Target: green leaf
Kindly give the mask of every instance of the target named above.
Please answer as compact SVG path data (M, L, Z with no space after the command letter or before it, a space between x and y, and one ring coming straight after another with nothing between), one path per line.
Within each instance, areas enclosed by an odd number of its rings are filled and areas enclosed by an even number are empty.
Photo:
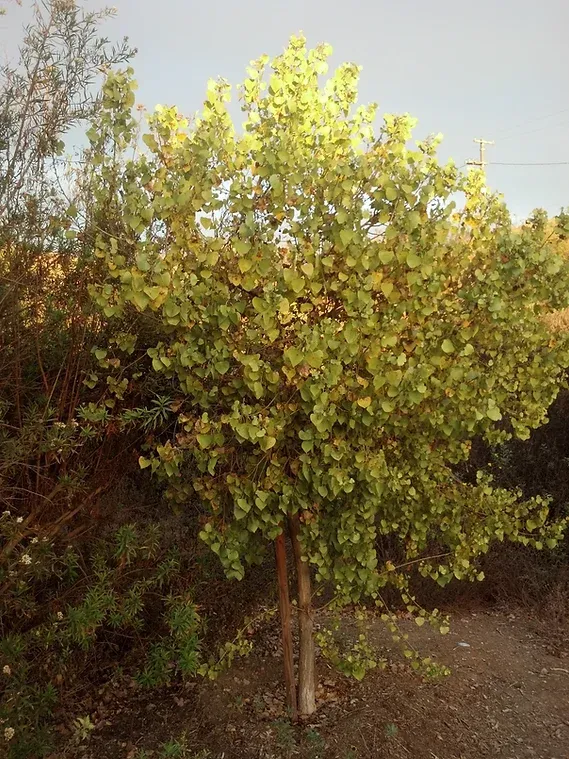
M411 211L407 216L408 228L412 231L418 227L421 219L420 213L416 211Z
M246 240L238 239L240 240L235 241L234 246L239 255L242 256L246 255L250 251L252 246L250 242Z
M160 149L157 141L153 134L145 133L142 137L143 142L148 146L151 151L156 152Z
M253 261L249 259L245 258L240 258L238 261L238 265L241 272L241 273L245 273L251 269L253 265Z
M209 434L197 434L197 440L200 448L205 449L209 448L213 444L214 440L214 436Z
M494 421L498 421L502 419L502 414L497 406L489 406L487 410L486 414L490 419Z
M219 374L224 375L229 370L230 366L229 360L222 359L215 362L214 366L216 370Z
M144 457L145 456L140 456L138 460L139 465L141 469L147 468L148 467L152 464L152 460Z
M395 387L399 386L402 378L403 374L401 370L394 370L386 373L386 378L389 384Z
M455 347L451 340L449 339L445 339L442 344L442 350L447 354L453 353L455 351Z
M260 438L259 443L260 447L264 452L274 447L276 443L276 438L267 434L266 436Z
M146 272L150 269L150 265L147 257L145 253L139 253L136 259L136 265L140 271Z
M414 252L410 252L407 256L406 260L407 264L410 268L415 268L420 265L421 261L420 257L415 253Z
M284 351L284 355L285 361L293 367L295 367L301 363L304 359L304 353L297 348L293 346Z
M133 291L132 295L132 299L134 303L141 311L145 309L148 305L150 301L148 297L144 292L138 291Z
M256 298L253 298L252 303L254 308L257 312L262 313L266 310L267 310L267 305L266 301L258 297L254 297Z
M303 290L305 285L305 281L303 277L296 276L291 279L290 284L293 291L298 294Z
M144 288L144 292L150 299L152 301L156 300L160 296L162 292L162 288L158 286L148 286Z

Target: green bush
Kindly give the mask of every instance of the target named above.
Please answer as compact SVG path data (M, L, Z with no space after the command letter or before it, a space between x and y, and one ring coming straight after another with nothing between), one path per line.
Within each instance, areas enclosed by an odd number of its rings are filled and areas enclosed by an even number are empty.
M1 605L0 662L0 724L8 741L9 757L40 756L49 749L53 707L73 679L84 655L121 656L123 664L129 664L143 686L165 685L175 676L195 675L200 664L200 633L203 625L191 592L192 571L175 548L166 544L159 525L138 526L125 524L84 554L79 544L62 547L61 543L40 535L20 541L18 549L7 556L5 550L0 568ZM0 518L0 550L6 548L22 530L22 520L6 511Z
M182 505L196 491L208 515L200 535L219 557L229 577L243 578L246 563L256 562L289 522L302 543L296 571L307 589L306 561L319 581L331 581L341 604L372 596L390 619L381 591L387 584L397 589L420 625L425 618L409 592L406 568L411 565L443 586L453 579L481 579L479 560L494 540L506 539L539 548L556 546L566 522L549 520L547 500L496 487L483 472L468 481L457 478L456 468L470 457L471 440L479 436L493 444L527 436L543 422L569 362L567 338L548 331L544 318L568 303L569 267L538 220L517 232L501 199L488 191L481 171L462 175L453 163L439 164L436 138L409 147L414 121L408 116L386 115L378 133L374 132L375 106L357 106L358 66L346 63L323 84L330 49L325 45L309 51L303 38L293 38L283 54L270 62L266 55L252 64L239 93L246 121L239 132L228 111L230 88L225 81L210 82L202 114L191 127L175 108L158 108L143 139L148 150L128 159L137 138L132 109L134 84L129 71L111 75L104 88L103 110L88 133L96 172L92 187L99 206L122 212L122 227L104 230L96 239L97 256L107 264L108 275L90 290L105 317L132 320L132 341L153 322L156 341L146 350L154 371L177 388L177 425L169 439L150 442L139 463L167 480L170 495ZM393 536L404 551L404 561L378 560L377 536ZM301 626L309 621L309 591L301 609Z

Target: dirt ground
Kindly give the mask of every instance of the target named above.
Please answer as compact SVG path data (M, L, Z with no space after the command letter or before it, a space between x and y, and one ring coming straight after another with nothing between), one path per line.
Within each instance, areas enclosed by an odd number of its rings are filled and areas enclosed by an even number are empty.
M374 670L360 683L339 674L320 661L320 707L311 721L293 728L285 718L277 622L264 629L256 651L213 683L192 683L150 695L134 687L114 685L114 692L102 691L99 705L93 704L92 720L97 727L83 744L53 755L86 759L133 759L172 756L192 758L201 750L211 759L278 759L296 756L307 759L569 759L569 651L557 646L555 652L524 613L500 613L476 609L453 613L450 633L444 636L404 619L401 624L420 653L452 668L452 675L427 682L412 671L394 649L382 622L373 620L369 629L370 639L383 655L391 649L391 661L384 670ZM351 635L352 622L345 620L345 633Z

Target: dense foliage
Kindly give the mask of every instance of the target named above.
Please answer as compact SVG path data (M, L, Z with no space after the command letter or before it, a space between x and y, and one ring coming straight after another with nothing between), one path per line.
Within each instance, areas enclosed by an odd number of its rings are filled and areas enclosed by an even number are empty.
M111 12L85 12L73 3L47 0L36 4L16 62L2 67L0 83L0 696L0 755L40 757L50 750L54 717L66 696L85 676L85 653L102 664L115 657L137 670L143 683L165 682L178 673L194 673L198 666L201 624L191 592L195 574L187 547L179 554L161 524L151 524L151 513L144 514L144 526L125 524L134 512L123 515L117 490L122 476L137 466L132 444L141 431L152 428L159 416L150 398L134 435L132 423L120 436L107 418L94 425L83 420L80 406L106 399L90 378L97 365L91 349L111 337L90 299L86 287L99 273L90 265L89 241L71 231L70 195L85 214L89 203L63 154L65 133L97 113L103 69L122 64L133 54L126 41L114 48L98 31ZM109 487L114 488L114 502L106 505L101 498Z
M547 523L547 504L495 488L481 475L475 484L459 481L452 468L469 456L469 440L480 434L493 442L527 435L544 420L568 357L565 340L548 332L542 317L566 303L567 267L563 258L532 228L515 235L503 203L486 190L480 172L463 177L451 163L442 167L435 157L436 139L408 149L412 119L387 115L377 137L373 131L375 107L355 107L358 68L344 65L321 87L329 48L306 49L304 39L295 39L268 69L266 57L253 64L240 92L246 119L241 133L234 128L226 106L230 94L226 82L210 83L203 114L191 130L174 108L159 108L144 139L150 152L124 164L118 186L101 180L97 189L100 204L121 203L125 224L120 234L98 237L98 255L106 259L111 277L93 293L107 316L139 313L159 324L156 342L148 351L154 370L176 381L180 396L177 434L140 460L169 478L171 495L183 502L194 488L210 509L201 536L219 556L230 577L243 577L243 560L257 561L265 543L280 533L285 515L301 512L303 549L321 581L331 579L343 601L377 594L388 581L404 588L406 575L388 560L379 565L376 550L377 535L395 534L419 569L441 583L478 574L475 561L494 538L554 546L563 526ZM105 94L109 107L90 134L94 151L112 143L124 151L132 142L128 78L118 75L106 82ZM113 159L100 159L113 177ZM461 209L454 202L459 192L465 197Z
M141 141L131 70L116 69L133 55L126 42L114 48L97 34L106 13L84 13L72 2L39 2L22 50L21 66L3 70L0 110L0 498L0 696L0 727L12 758L45 754L54 705L76 675L85 651L126 658L125 639L141 684L168 683L177 673L215 676L237 654L250 650L250 621L232 642L206 652L193 584L198 570L191 537L198 535L219 557L228 577L240 579L288 525L299 530L303 557L320 585L329 584L338 604L373 598L396 635L384 588L390 584L421 625L426 618L445 632L440 615L423 611L409 590L410 566L444 586L453 578L482 578L478 560L495 539L553 548L566 524L550 517L543 494L496 487L471 456L471 440L481 440L502 459L542 421L560 386L569 358L564 330L554 327L567 304L566 213L551 223L538 211L522 229L513 229L506 209L477 172L466 175L436 159L437 138L411 146L412 118L386 115L376 133L376 107L356 107L359 67L343 65L323 84L329 47L308 50L303 38L293 38L281 57L253 62L239 93L246 121L238 130L229 115L229 84L210 81L203 111L191 127L175 108L157 108ZM131 525L132 511L103 495L137 466L160 477L177 513L196 507L174 539L161 512L144 502ZM343 657L330 631L321 630L318 644L343 671L358 676L377 662L364 640ZM62 159L64 133L90 118L89 148L74 169ZM103 68L109 74L100 94L97 81Z

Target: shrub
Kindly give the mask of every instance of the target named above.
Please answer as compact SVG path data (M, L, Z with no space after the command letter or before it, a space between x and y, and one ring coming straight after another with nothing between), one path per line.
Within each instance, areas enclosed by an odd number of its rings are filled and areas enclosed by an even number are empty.
M149 151L132 160L119 158L135 141L130 72L111 76L104 87L105 109L88 134L99 169L92 189L102 207L123 208L123 227L97 237L98 256L108 264L108 277L91 291L106 316L134 319L133 336L150 322L156 324L156 342L147 350L154 371L172 382L179 392L178 424L170 439L153 446L139 461L168 480L170 495L182 504L194 490L208 511L200 536L219 557L229 577L243 578L244 563L259 561L265 546L276 540L279 570L284 570L283 531L290 524L298 576L301 638L300 709L309 713L314 707L309 564L319 581L332 581L340 604L372 596L390 620L381 589L392 584L421 624L425 616L409 593L406 570L410 563L442 585L452 578L480 578L477 560L495 539L554 547L565 524L548 521L547 502L497 488L481 473L474 483L459 480L454 468L469 456L471 438L482 436L494 445L515 436L522 438L543 422L568 360L566 339L548 333L542 317L567 303L568 265L537 227L514 232L505 205L487 190L480 171L462 177L452 162L442 166L436 159L436 138L407 148L414 122L409 116L385 116L378 136L373 131L376 107L356 107L358 66L345 64L321 87L329 47L307 50L303 38L293 38L284 53L269 64L266 56L253 63L240 92L246 119L241 134L235 129L227 109L229 86L224 81L210 82L202 115L191 129L175 108L158 108L143 139ZM376 537L393 535L406 552L402 565L377 560ZM281 597L286 623L287 585L281 573Z
M54 542L44 535L29 539L0 564L1 610L2 628L0 634L0 724L5 734L10 734L8 757L41 756L50 747L53 709L77 675L85 656L109 656L116 648L135 670L142 685L151 686L166 684L178 673L186 676L195 674L200 664L200 634L202 623L191 594L191 569L173 546L166 546L158 524L140 528L126 523L84 555L78 547ZM21 529L21 522L6 511L0 519L0 548L4 548Z

